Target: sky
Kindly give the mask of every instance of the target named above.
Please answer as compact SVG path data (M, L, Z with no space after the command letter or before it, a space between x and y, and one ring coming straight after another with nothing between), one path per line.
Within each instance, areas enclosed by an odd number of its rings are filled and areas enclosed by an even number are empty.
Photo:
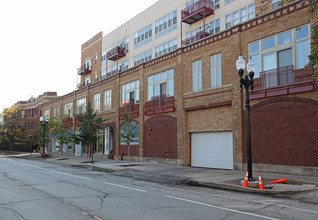
M19 101L26 101L32 96L37 97L47 91L56 91L59 97L75 90L77 82L77 69L81 64L81 45L102 30L104 36L132 18L159 0L39 0L0 0L0 6L0 83L0 113L6 108L10 107Z

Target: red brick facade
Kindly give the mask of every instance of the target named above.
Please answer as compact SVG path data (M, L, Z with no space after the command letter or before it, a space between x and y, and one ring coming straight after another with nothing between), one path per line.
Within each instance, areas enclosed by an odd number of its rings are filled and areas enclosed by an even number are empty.
M303 166L318 167L318 140L317 136L318 132L318 101L311 100L303 98L285 97L287 98L277 98L264 101L252 106L251 108L252 152L253 163L260 164L286 165L289 166ZM244 160L246 160L246 143L244 138L243 152L244 154ZM242 136L245 137L245 131Z

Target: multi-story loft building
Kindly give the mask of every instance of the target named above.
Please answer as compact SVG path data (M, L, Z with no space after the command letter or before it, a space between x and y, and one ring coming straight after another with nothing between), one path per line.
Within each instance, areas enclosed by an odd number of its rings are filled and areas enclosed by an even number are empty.
M318 101L317 80L313 78L313 69L304 69L310 50L312 26L318 22L317 14L309 21L308 16L308 1L295 1L283 7L277 7L277 1L273 1L265 9L261 0L221 0L177 1L159 0L158 2L104 37L102 31L82 45L82 67L77 71L81 78L81 84L76 91L53 100L44 105L44 111L54 112L57 108L70 117L71 125L69 129L75 133L80 126L72 114L84 112L86 104L90 101L100 117L107 119L98 135L101 137L96 145L96 152L102 155L109 155L113 152L117 156L127 152L127 146L119 142L116 133L123 127L122 112L129 112L136 126L137 135L130 148L130 155L137 160L156 160L192 166L228 169L244 169L246 160L245 118L244 97L238 82L238 76L235 64L240 54L247 60L250 56L256 65L254 93L250 93L251 105L252 151L254 168L259 169L281 170L295 172L295 167L306 169L317 173L318 149ZM70 150L78 154L85 152L84 148L75 144Z
M47 109L45 113L41 111L44 103L49 102L58 97L56 92L46 92L36 98L33 98L33 97L26 101L20 101L15 104L18 108L19 114L18 113L20 122L24 125L25 131L25 132L28 137L30 142L32 142L36 141L37 133L38 135L38 130L37 130L40 125L40 116L44 114L45 115L50 115L50 113Z

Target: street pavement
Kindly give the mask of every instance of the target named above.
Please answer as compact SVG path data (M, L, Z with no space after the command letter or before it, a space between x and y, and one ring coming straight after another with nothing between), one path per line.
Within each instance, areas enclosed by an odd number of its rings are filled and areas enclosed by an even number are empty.
M165 184L183 184L208 187L222 189L253 193L274 195L295 194L303 192L310 192L318 189L318 177L285 174L281 173L274 173L262 172L261 175L264 186L263 190L259 189L258 180L258 173L254 172L253 177L257 180L253 183L249 183L249 187L243 187L242 185L245 175L245 171L215 169L191 167L164 163L148 162L139 162L131 161L129 165L126 160L112 160L98 154L94 155L94 163L91 163L87 157L76 157L70 154L66 154L62 157L57 154L53 154L45 159L41 159L40 154L27 154L10 155L19 158L41 160L48 163L56 163L76 167L86 168L104 172L111 172L115 175L126 176L147 181ZM270 181L285 178L286 178L286 184L269 184Z

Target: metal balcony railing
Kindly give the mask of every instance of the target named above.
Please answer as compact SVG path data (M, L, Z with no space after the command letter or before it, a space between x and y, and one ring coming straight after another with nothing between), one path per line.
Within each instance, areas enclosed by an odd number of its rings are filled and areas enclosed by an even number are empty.
M123 119L124 117L124 113L126 113L130 115L132 117L139 117L139 104L135 104L134 102L131 102L123 104L123 106L119 108L119 113L120 119Z
M294 70L292 65L288 66L266 71L261 72L261 77L254 80L254 93L251 93L250 96L251 100L284 95L299 93L304 92L314 91L317 89L317 85L313 77L314 73L314 69L311 68L307 69L300 69Z
M207 32L205 31L201 31L199 32L194 36L186 39L182 41L182 45L186 46L187 45L194 43L206 37L210 36L211 35Z
M191 5L181 11L181 20L186 23L191 24L195 22L204 18L205 17L210 15L214 13L214 5L212 1L208 0L200 0Z
M175 103L174 96L165 97L167 96L165 95L158 95L160 96L155 96L149 101L145 102L145 108L144 106L145 115L149 115L167 112L171 112L175 111Z
M83 75L91 72L91 68L89 65L88 68L85 64L83 65L80 67L79 67L77 71L78 71L78 75Z
M262 88L276 87L276 86L289 84L294 83L294 74L293 65L289 65L291 66L287 66L269 70L261 72L260 75Z
M114 61L126 55L126 48L124 47L117 46L115 47L109 51L107 52L106 57L107 60L110 60Z

